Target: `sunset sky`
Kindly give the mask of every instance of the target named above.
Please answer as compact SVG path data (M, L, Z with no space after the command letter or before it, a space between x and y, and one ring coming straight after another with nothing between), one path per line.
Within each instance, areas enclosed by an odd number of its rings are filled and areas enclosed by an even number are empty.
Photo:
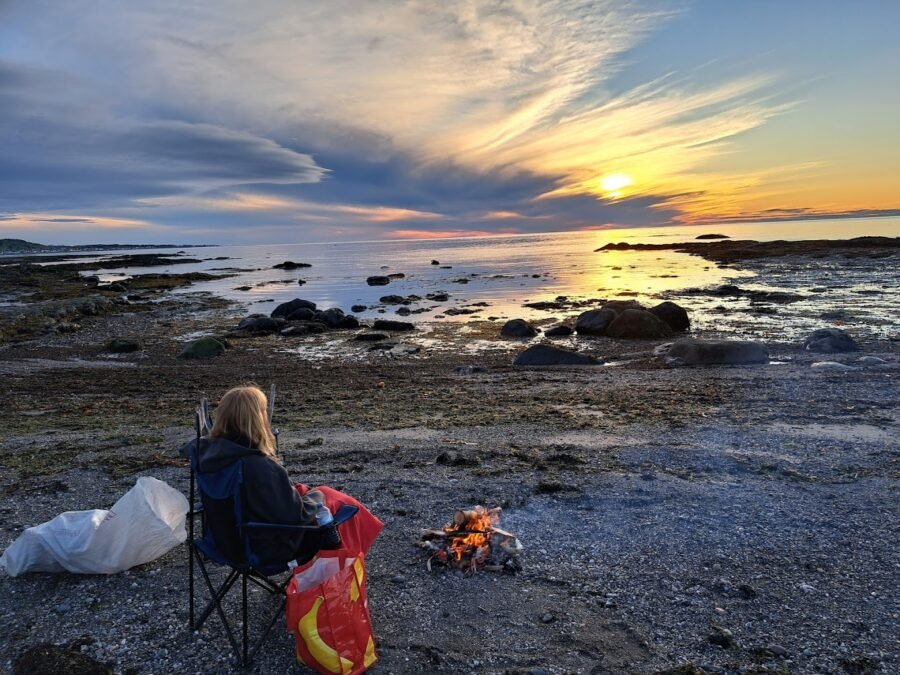
M119 242L286 242L443 236L864 214L900 215L900 3L893 0L753 0L458 2L163 0L2 0L0 4L0 235L50 243Z

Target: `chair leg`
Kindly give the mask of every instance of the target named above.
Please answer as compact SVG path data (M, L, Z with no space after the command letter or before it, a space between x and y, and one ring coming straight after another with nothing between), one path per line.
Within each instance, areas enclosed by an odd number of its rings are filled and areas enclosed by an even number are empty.
M241 665L244 666L248 665L248 600L247 573L241 574L242 584L242 650Z
M194 585L194 562L193 539L192 536L188 542L187 550L189 566L189 627L193 631L195 612Z

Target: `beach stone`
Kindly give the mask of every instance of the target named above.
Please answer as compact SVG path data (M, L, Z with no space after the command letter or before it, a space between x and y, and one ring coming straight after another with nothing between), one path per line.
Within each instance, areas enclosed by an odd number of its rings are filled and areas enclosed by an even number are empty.
M856 368L852 366L838 362L832 361L824 361L811 364L811 368L819 370L840 370L838 371L856 370Z
M405 278L406 275L403 273L398 273L400 272L396 273L390 273L387 275L389 279L393 280L397 279L401 279Z
M366 279L366 283L370 286L378 286L385 285L389 284L391 280L388 276L371 276Z
M687 312L684 308L673 302L669 301L665 301L647 310L669 325L672 331L678 332L688 330L690 326L690 320Z
M277 305L270 315L272 318L281 317L287 317L295 311L302 308L306 308L315 311L317 307L315 303L310 301L296 298L288 302Z
M363 333L356 335L354 339L358 341L372 342L384 340L388 339L389 335L385 333L370 332L368 333Z
M434 258L431 262L431 265L440 265L440 263L438 260L434 260Z
M850 335L841 329L833 328L823 328L815 331L806 338L804 342L804 346L806 350L819 353L838 353L858 351L859 347Z
M342 329L354 329L359 327L359 321L356 316L350 315L344 315L339 322L337 328Z
M275 269L279 269L292 270L302 268L306 268L311 267L311 264L303 263L299 263L292 261L285 261L285 262L277 264L272 267Z
M320 334L326 332L329 328L324 324L317 321L298 321L289 326L279 333L284 336L299 336L315 334Z
M396 313L401 316L407 316L411 314L411 310L407 306L403 306L398 309L397 309Z
M301 307L286 317L290 321L312 321L316 315L315 311L307 307Z
M523 338L533 337L538 334L538 330L522 319L514 319L505 323L501 329L500 335L504 337Z
M194 341L190 343L178 354L177 358L186 359L204 359L213 358L225 352L226 348L222 341L212 337L207 336Z
M683 338L670 345L664 355L665 362L671 366L694 365L739 365L768 363L769 357L767 348L763 344L747 341L715 340L703 341L692 338Z
M356 304L351 306L351 311L355 313L363 312L366 311L367 307L366 305Z
M588 335L603 335L608 327L617 316L617 312L613 309L604 308L586 311L577 317L575 329L579 334Z
M298 279L297 282L298 285L305 285L306 281L302 279Z
M531 346L519 354L512 363L517 366L545 366L568 365L601 365L604 361L590 355L563 349L547 345L540 344Z
M548 337L557 337L568 336L573 333L573 329L566 325L557 325L548 329L543 333Z
M115 282L100 287L101 290L105 290L122 293L127 291L126 287L123 283Z
M408 304L408 300L402 296L394 294L379 297L379 302L386 304Z
M631 299L629 300L612 300L605 303L601 306L601 309L609 309L614 311L619 314L620 314L626 310L646 310L646 308L635 300Z
M445 292L440 291L427 294L426 299L436 302L443 302L449 300L449 294Z
M392 331L410 331L415 330L415 325L411 323L398 321L378 319L373 323L373 329L377 331L381 330Z
M315 315L315 320L333 329L339 328L344 317L345 316L342 310L338 308L331 308L321 311L317 311Z
M262 316L258 317L251 316L244 319L238 324L238 329L250 333L271 333L281 331L284 327L284 320Z
M116 353L129 353L138 351L142 348L140 342L131 339L121 338L114 338L106 343L105 348L107 352Z
M649 311L634 309L626 309L614 319L606 329L606 336L618 338L664 338L671 336L672 330L667 323Z
M721 234L709 233L711 234L703 234L694 238L700 240L728 239L731 237Z

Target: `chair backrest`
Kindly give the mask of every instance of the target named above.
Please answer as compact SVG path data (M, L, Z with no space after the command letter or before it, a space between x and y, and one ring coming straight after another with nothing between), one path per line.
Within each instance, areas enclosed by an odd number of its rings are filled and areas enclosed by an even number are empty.
M199 455L207 439L201 438L199 443L192 446L190 452L192 479L196 480L204 513L203 541L207 550L215 557L228 564L253 564L257 561L249 547L249 543L244 535L241 490L243 478L243 461L237 461L215 472L202 472L199 467Z

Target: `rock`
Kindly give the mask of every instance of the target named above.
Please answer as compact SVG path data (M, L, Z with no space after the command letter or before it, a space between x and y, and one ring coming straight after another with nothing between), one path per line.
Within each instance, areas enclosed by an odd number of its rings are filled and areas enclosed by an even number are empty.
M696 237L695 239L700 240L728 239L731 237L721 234L703 234Z
M470 365L468 366L459 366L454 369L454 372L459 375L470 375L472 374L486 372L486 368L481 366L474 366Z
M374 330L399 331L410 331L415 330L415 325L411 323L398 321L378 319L374 322L373 326Z
M713 632L709 634L707 638L709 642L725 649L735 646L735 641L731 631L714 625Z
M463 277L464 278L459 278L452 280L452 283L464 284L468 284L469 280Z
M341 327L341 324L345 316L342 310L338 308L330 308L326 310L317 312L316 311L315 320L320 322L333 329Z
M858 363L869 366L875 366L884 365L889 362L878 357L870 356L864 356L858 359Z
M408 581L407 577L399 574L392 577L391 580L395 585L405 585Z
M239 291L249 291L253 288L250 286L245 285L243 286L235 287L234 290Z
M841 329L833 328L823 328L815 331L806 338L804 342L804 346L806 350L819 353L839 353L859 351L859 347L850 335Z
M315 319L317 312L307 307L302 307L289 314L286 318L290 321L311 321Z
M107 352L116 353L129 353L141 350L141 343L135 340L123 338L114 338L106 343L105 348Z
M13 665L12 675L37 675L63 673L67 675L112 675L113 671L109 667L82 653L75 647L68 647L63 645L39 644L29 648L17 657Z
M366 283L370 286L375 286L388 285L391 280L388 276L371 276L366 279Z
M94 288L98 286L100 281L99 277L95 275L91 275L89 276L84 276L83 280L86 286Z
M600 365L604 361L590 355L541 344L531 346L519 354L512 363L516 366L546 366L569 365Z
M566 325L557 325L548 329L543 333L548 337L555 337L568 336L573 333L572 329Z
M371 332L369 333L363 333L356 335L354 339L358 341L372 342L377 341L385 340L389 338L389 334L381 333Z
M763 344L747 341L715 340L703 341L692 338L682 338L658 353L663 356L666 363L671 366L712 365L731 365L764 364L769 362L769 356L767 348Z
M448 293L440 291L442 292L436 292L430 293L426 295L426 299L436 302L442 302L447 301L450 297Z
M277 332L282 330L285 325L284 319L261 316L251 316L241 320L237 329L250 333L260 334Z
M366 311L367 307L366 305L365 305L356 304L351 306L351 311L355 313L358 313Z
M342 329L353 329L358 328L360 324L358 320L355 316L351 315L344 315L339 322L337 328Z
M117 283L111 283L100 287L100 290L107 290L109 291L123 293L127 291L127 288L121 283L115 282Z
M297 321L280 332L281 336L293 337L324 333L328 330L328 326L318 321Z
M619 314L629 309L636 310L646 310L646 308L638 302L634 300L614 300L604 303L601 307L601 309L609 309L614 311Z
M280 304L271 312L270 316L274 318L279 317L287 317L295 311L302 308L307 308L315 311L317 307L315 303L310 301L296 298L288 302Z
M557 618L551 613L546 611L540 618L541 622L547 624L554 622Z
M188 359L206 359L215 357L225 352L226 348L222 341L212 337L207 336L194 341L190 343L178 354L177 358Z
M590 310L583 313L577 317L575 329L579 334L588 335L603 335L608 327L617 316L617 312L612 309L604 309Z
M391 304L407 304L410 302L402 296L393 294L380 297L379 302L390 305Z
M434 258L431 262L431 265L440 265L440 263L438 260L434 260Z
M672 330L667 323L649 311L634 309L626 309L613 320L607 328L605 334L610 337L621 338L664 338L671 336Z
M787 649L780 645L775 644L767 647L767 651L776 657L781 658L786 658L789 654Z
M274 265L273 268L276 269L292 270L302 268L307 268L311 267L311 264L303 263L299 263L291 261L287 261Z
M298 279L297 282L298 285L305 285L306 281L302 279Z
M514 319L505 323L501 329L500 335L504 337L523 338L535 337L539 331L522 319Z
M845 371L852 370L856 370L856 368L842 363L831 361L825 361L821 362L816 362L811 364L811 368L819 370L841 370Z
M403 316L407 316L411 314L411 310L408 307L404 306L399 308L396 312L398 315Z
M387 275L389 279L393 280L397 279L401 279L405 278L406 275L403 273L391 273Z
M665 301L647 310L668 324L672 331L678 332L688 330L690 326L690 320L687 311L682 307L673 302Z

